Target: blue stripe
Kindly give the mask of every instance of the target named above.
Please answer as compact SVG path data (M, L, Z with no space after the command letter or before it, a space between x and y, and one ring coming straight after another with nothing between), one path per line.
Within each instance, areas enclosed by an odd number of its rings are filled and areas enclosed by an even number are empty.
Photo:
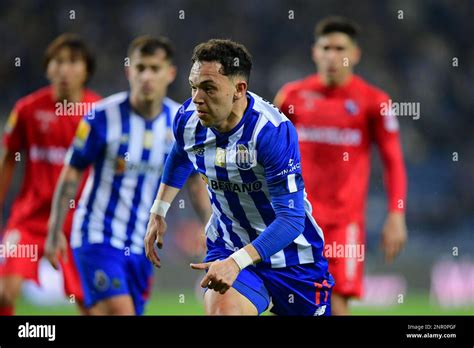
M97 161L94 165L94 180L92 189L86 207L86 213L83 220L81 228L82 234L82 245L88 244L88 230L93 204L94 203L98 188L101 182L102 171L105 160L105 153L99 157Z
M239 223L247 232L250 240L256 239L257 235L256 230L252 228L243 208L242 207L237 193L229 191L224 191L223 194L227 201L228 206L234 217ZM226 169L216 165L215 167L217 179L221 181L230 182ZM228 136L224 135L216 138L216 147L220 147L226 149L228 145L229 141ZM234 231L231 235L231 240L233 240L232 235L236 235L239 239L240 244L241 243L240 238Z
M167 129L172 128L171 115L171 111L169 107L167 107L164 109L166 113L166 118L167 122L166 123ZM156 196L158 192L162 177L160 175L160 177L157 182L153 192L153 197L157 197ZM164 166L168 157L169 153L164 153L163 166L164 169Z
M162 104L163 112L165 113L166 119L166 127L169 128L171 127L171 119L170 108L166 104Z
M293 242L283 249L283 250L285 257L285 262L287 265L291 265L300 264L298 254L297 244Z
M110 199L107 207L105 212L104 223L104 242L110 243L110 238L112 234L112 226L111 228L112 221L115 215L115 210L119 200L120 196L120 189L124 174L115 174L113 179ZM124 143L120 143L116 159L121 158L125 158L125 155L128 150L129 143L130 139L130 126L129 105L128 100L120 104L120 109L122 129L121 135L127 135L128 142Z

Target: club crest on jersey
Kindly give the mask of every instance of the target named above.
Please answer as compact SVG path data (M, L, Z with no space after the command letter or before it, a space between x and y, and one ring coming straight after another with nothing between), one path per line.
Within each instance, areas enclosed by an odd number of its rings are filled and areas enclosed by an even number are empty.
M243 144L237 144L237 147L235 157L235 162L237 167L242 170L248 170L255 166L256 162L256 156L250 152L248 148Z
M5 128L5 132L9 134L12 132L15 127L17 123L18 116L17 112L13 111L10 115L7 121Z
M351 116L354 116L359 113L359 109L357 105L353 100L349 99L347 100L346 100L344 105L346 110Z
M75 140L74 141L74 146L79 149L83 148L86 142L90 132L90 126L88 122L83 119L82 119L79 124L76 130Z
M224 168L226 167L226 149L217 147L216 149L215 164L217 166Z
M97 290L102 292L107 290L108 289L110 284L110 280L106 273L102 270L98 270L97 269L94 275L94 285Z
M203 157L204 155L204 146L194 146L192 149L193 154L196 156Z
M117 175L121 175L124 174L126 167L126 163L125 158L121 157L119 157L116 159L115 166L115 172Z

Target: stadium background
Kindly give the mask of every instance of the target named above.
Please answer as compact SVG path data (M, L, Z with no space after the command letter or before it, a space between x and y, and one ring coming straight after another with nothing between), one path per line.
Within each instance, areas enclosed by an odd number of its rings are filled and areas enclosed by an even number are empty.
M88 40L97 57L97 71L89 86L104 96L128 88L123 72L127 44L140 34L164 35L173 40L177 50L178 77L168 93L170 97L181 102L190 96L187 80L192 49L198 43L213 37L230 38L246 44L255 59L249 88L270 100L285 82L303 77L315 71L310 56L314 24L327 15L338 14L350 17L362 26L363 32L360 41L364 57L355 72L388 92L394 101L420 103L421 118L400 117L402 141L409 181L407 216L409 240L405 250L393 265L386 265L379 249L380 233L386 211L380 159L374 152L367 215L367 263L366 298L355 306L354 312L361 314L474 314L474 136L473 110L474 70L473 20L474 2L467 1L331 1L327 0L299 1L99 1L3 1L0 13L0 39L2 50L0 57L0 121L4 123L10 110L17 99L46 84L42 68L42 55L47 44L56 36L66 31L79 33ZM201 275L189 269L188 262L200 259L193 247L199 227L186 196L182 194L185 209L174 206L162 256L163 266L156 274L156 283L147 314L202 314L195 285ZM57 284L58 276L45 267L42 290L27 284L17 314L70 314L76 311L61 295ZM14 193L18 192L21 175L17 175L2 213L7 217Z

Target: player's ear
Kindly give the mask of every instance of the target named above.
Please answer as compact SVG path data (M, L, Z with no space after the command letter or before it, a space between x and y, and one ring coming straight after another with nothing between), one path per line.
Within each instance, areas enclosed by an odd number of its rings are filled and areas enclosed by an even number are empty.
M124 68L124 71L127 81L129 80L130 70L129 66L127 64Z
M169 66L168 77L168 83L171 84L175 79L177 75L177 67L175 65L171 65Z
M353 56L351 62L352 60L352 66L353 66L357 65L360 61L362 52L360 48L356 43L353 49Z
M50 70L51 70L50 68L50 64L48 64L45 69L44 74L45 78L50 82L52 81L52 78Z
M317 45L318 44L314 43L313 44L311 47L311 53L312 59L315 64L317 64Z
M234 101L242 98L245 97L247 90L247 83L244 79L238 78L237 80L236 78L235 84Z

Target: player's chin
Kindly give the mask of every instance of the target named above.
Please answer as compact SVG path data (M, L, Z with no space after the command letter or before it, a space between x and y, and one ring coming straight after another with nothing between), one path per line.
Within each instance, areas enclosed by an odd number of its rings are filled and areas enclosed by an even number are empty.
M209 127L208 128L212 127L212 122L210 120L202 119L204 118L199 118L200 120L201 125L205 127Z
M145 102L152 102L158 97L155 94L151 93L143 93L142 96L142 100Z
M72 90L72 89L70 86L70 84L58 84L56 89L57 89L59 96L64 97L69 95Z

